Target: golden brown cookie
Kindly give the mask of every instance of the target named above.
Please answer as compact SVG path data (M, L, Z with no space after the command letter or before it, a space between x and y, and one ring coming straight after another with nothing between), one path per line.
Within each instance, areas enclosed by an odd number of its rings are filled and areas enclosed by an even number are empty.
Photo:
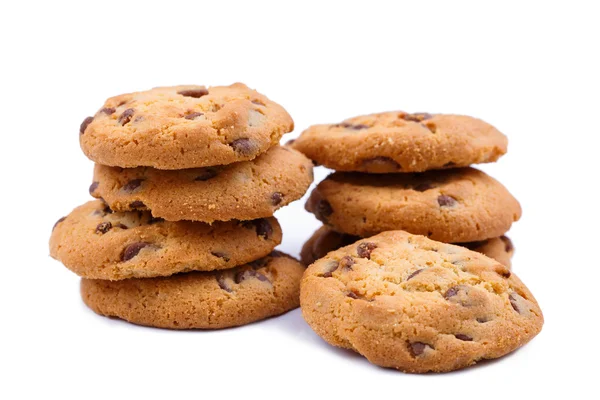
M272 216L276 210L303 196L313 180L312 163L304 155L287 147L276 146L254 160L231 164L226 166L172 171L160 170L148 167L126 169L95 164L94 181L90 188L90 193L94 196L103 199L114 211L128 211L136 209L151 210L153 216L172 221L189 220L209 222L235 219L240 220L248 220Z
M314 125L309 128L293 143L293 147L302 152L317 163L339 171L353 171L373 173L420 172L427 170L460 167L495 161L507 152L507 138L495 128L486 122L469 116L420 113L411 114L404 112L385 112L351 118L337 124Z
M176 273L196 270L207 271L225 269L246 263L269 254L282 240L281 229L275 217L244 222L232 221L209 224L187 221L172 222L152 217L149 212L114 212L101 201L95 200L78 207L67 216L60 219L54 227L50 240L50 255L81 277L96 279L118 280L135 277L140 278L171 275Z
M125 94L110 98L94 116L86 118L80 127L80 145L85 154L92 160L100 164L128 168L140 166L148 166L160 169L180 169L222 165L253 159L278 142L283 134L293 129L293 121L287 112L279 105L241 83L237 83L230 86L203 87L194 85L155 88L147 91Z
M360 237L337 232L326 226L321 226L305 243L300 253L301 261L307 266L325 256L330 252L351 244L356 242L362 239ZM477 242L463 243L460 245L474 251L476 251L496 260L510 269L511 267L511 259L514 252L514 248L509 238L505 236L502 236Z
M357 236L366 237L388 230L404 230L416 234L421 234L446 243L457 243L479 241L503 235L521 215L521 209L517 200L497 181L480 171L472 168L464 168L413 174L390 174L380 175L356 173L334 173L324 180L315 188L306 204L306 209L314 214L317 218L337 231Z
M375 364L414 373L451 371L471 365L482 359L498 358L524 345L540 332L543 324L543 314L533 295L521 281L503 265L479 253L457 246L437 242L401 231L389 231L332 252L309 267L304 275L301 286L301 307L304 318L317 334L333 345L354 350Z
M299 286L304 268L299 262L280 252L273 252L271 255L243 266L216 272L193 272L158 278L112 281L82 279L81 292L84 302L98 314L118 317L136 324L173 329L212 329L239 326L281 314L299 306Z

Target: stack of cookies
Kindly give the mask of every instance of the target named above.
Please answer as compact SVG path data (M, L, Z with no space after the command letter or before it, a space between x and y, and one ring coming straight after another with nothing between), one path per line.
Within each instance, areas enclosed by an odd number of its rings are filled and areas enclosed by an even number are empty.
M261 94L240 83L222 87L184 86L158 88L109 98L93 117L86 118L80 128L80 144L85 154L96 163L90 194L97 199L78 207L54 225L50 241L50 254L81 277L81 292L84 302L97 313L121 318L137 324L177 329L200 328L221 328L241 325L283 313L299 305L299 282L305 269L299 262L275 249L282 239L281 228L273 215L276 210L302 197L313 180L312 163L298 151L278 145L282 135L293 130L293 121L284 109Z
M501 184L481 171L471 168L471 164L495 161L507 151L507 138L488 123L467 116L395 112L355 117L338 124L311 126L291 145L316 163L337 170L318 185L311 194L305 208L325 224L306 243L302 252L303 263L310 264L301 286L301 306L304 317L311 327L330 344L357 351L375 364L411 372L448 371L468 366L482 359L500 357L527 343L542 329L543 317L535 298L510 269L513 246L504 235L521 215L520 204Z
M500 183L481 171L468 167L472 164L495 161L507 151L507 138L492 126L478 119L465 116L418 113L388 112L351 118L339 124L311 126L291 146L302 152L315 162L337 171L322 181L312 193L305 208L325 224L316 231L303 248L302 259L307 265L345 244L389 230L403 230L448 243L459 243L463 246L484 253L509 267L513 248L511 241L504 235L521 215L520 204Z

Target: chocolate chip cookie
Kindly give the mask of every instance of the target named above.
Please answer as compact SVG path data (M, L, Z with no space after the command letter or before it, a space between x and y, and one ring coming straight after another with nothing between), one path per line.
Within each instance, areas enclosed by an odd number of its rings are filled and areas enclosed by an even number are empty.
M496 162L507 150L507 138L493 126L481 120L467 116L438 114L395 112L385 112L355 117L336 124L315 125L304 131L292 146L319 164L340 171L353 171L373 173L422 172L426 170L463 167L478 163Z
M498 182L481 171L471 168L463 168L412 174L390 174L380 175L336 172L325 179L314 189L306 205L306 209L314 214L317 218L337 231L357 236L366 237L385 231L401 229L416 234L421 234L446 243L457 243L479 241L503 235L521 215L521 209L517 200Z
M225 166L169 171L145 167L127 169L95 165L94 180L89 192L94 196L102 199L115 211L145 210L150 209L154 217L161 217L170 221L189 220L209 222L235 219L240 220L248 220L272 216L276 210L303 196L313 179L311 161L297 151L284 147L276 146L254 160L232 164Z
M283 134L293 129L293 121L287 112L279 105L241 83L237 83L230 86L203 87L194 85L156 88L147 91L125 94L110 98L93 117L87 117L80 126L80 144L85 154L92 160L100 164L128 168L140 166L148 166L160 169L185 169L228 164L253 159L278 142Z
M305 265L309 265L333 251L356 242L361 239L360 237L337 232L323 225L310 237L304 245L300 254L301 260ZM499 262L509 268L511 267L511 259L514 252L514 247L510 239L506 235L477 242L465 243L459 245L483 254Z
M269 256L236 268L216 272L193 272L158 278L112 281L83 279L81 283L81 292L84 302L98 314L118 317L136 324L173 329L189 329L193 328L210 329L238 326L281 314L299 306L299 286L304 268L299 262L280 252L274 252Z
M117 280L135 277L140 278L170 275L181 272L197 270L205 271L225 269L246 263L269 254L282 240L281 228L274 217L243 222L236 221L217 222L212 225L199 222L184 221L172 222L152 217L149 212L113 212L103 201L95 200L78 207L67 216L60 219L54 227L50 240L50 255L81 277L96 279Z
M534 297L524 284L505 266L479 253L457 246L437 242L401 231L390 231L363 240L330 253L310 266L305 273L301 286L301 307L304 318L317 334L333 345L354 350L375 364L414 373L451 371L471 365L482 359L498 358L524 345L540 332L543 324L543 314Z

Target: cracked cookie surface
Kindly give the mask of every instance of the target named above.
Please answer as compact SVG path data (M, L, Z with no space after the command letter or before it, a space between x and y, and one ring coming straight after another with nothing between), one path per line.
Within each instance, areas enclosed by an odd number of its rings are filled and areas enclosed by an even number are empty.
M495 128L486 122L469 116L420 113L409 113L398 111L379 113L354 117L337 124L325 124L311 126L296 139L292 146L319 164L338 171L353 171L373 173L418 172L434 169L464 167L472 164L494 162L507 152L507 138Z
M301 261L308 266L326 255L330 252L359 241L360 237L337 232L326 226L322 226L306 241L300 253ZM458 245L483 254L493 259L510 268L511 266L511 259L514 252L514 247L511 240L506 235L477 242L463 243Z
M419 234L447 243L458 243L479 241L503 235L521 215L521 206L502 184L479 170L471 168L456 169L412 174L392 174L378 175L358 173L333 173L320 183L312 192L306 204L306 209L314 214L322 222L337 231L357 236L366 237L388 230L405 230L414 234Z
M543 324L543 315L533 295L521 281L503 265L479 253L457 246L438 242L402 231L390 231L368 238L330 253L307 269L301 284L301 305L303 316L315 332L332 345L354 350L375 364L414 373L449 371L469 366L483 359L497 358L509 353L524 345L540 332Z
M284 313L299 306L299 287L304 268L297 260L277 251L268 256L245 265L222 271L206 272L193 272L175 275L168 277L114 281L81 279L81 292L84 302L98 314L117 317L136 324L173 329L212 329L239 326Z
M116 280L170 275L181 272L198 270L205 271L225 269L246 263L269 254L282 240L281 228L274 217L241 222L237 221L217 222L212 225L199 222L185 221L172 222L152 217L149 212L138 211L126 212L113 212L103 201L95 200L76 208L67 216L60 219L53 228L50 240L50 255L81 277L97 279Z
M93 117L87 117L80 127L80 145L85 154L92 160L100 164L128 168L148 166L160 169L180 169L222 165L253 159L278 143L282 135L293 130L293 120L281 106L243 84L237 83L229 86L206 87L193 85L155 88L150 90L120 95L110 98Z
M94 181L89 189L92 195L102 199L115 211L128 211L136 209L151 210L153 216L172 221L190 220L207 222L233 220L248 220L272 216L276 210L303 196L313 180L313 166L310 160L300 153L287 147L276 146L254 160L223 166L170 171L144 167L126 169L95 164Z

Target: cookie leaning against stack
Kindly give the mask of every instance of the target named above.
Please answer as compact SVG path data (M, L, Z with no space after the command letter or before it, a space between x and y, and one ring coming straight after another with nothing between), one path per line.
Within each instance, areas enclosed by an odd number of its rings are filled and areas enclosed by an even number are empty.
M299 152L278 145L281 135L294 129L292 119L283 108L257 92L239 83L225 87L182 86L158 88L109 98L94 117L86 117L80 128L80 144L85 154L96 163L90 194L99 199L86 203L58 221L53 230L50 241L50 255L82 277L81 292L84 302L99 314L119 317L137 324L177 329L202 328L223 328L245 324L285 312L299 305L299 282L305 267L297 261L273 249L281 242L282 232L273 212L303 196L312 181L312 163Z
M510 288L531 301L527 306L534 318L524 322L507 312L506 304L510 304L518 312L524 307L505 286L488 277L492 271L500 271L509 278L513 245L504 235L521 215L520 205L501 183L469 165L497 161L507 150L507 138L492 126L478 119L466 116L419 113L387 112L351 118L338 124L312 126L290 145L306 155L314 162L336 170L313 190L305 208L324 224L305 244L301 254L303 263L312 265L306 273L301 291L303 314L313 329L332 344L356 350L378 365L393 367L411 372L444 371L465 367L483 358L498 357L524 344L539 332L543 321L537 303L520 282L511 282ZM473 335L454 331L464 324L469 312L448 309L436 291L454 279L453 274L460 278L453 287L462 287L476 282L511 301L503 302L473 289L464 289L492 311L496 308L504 320L480 336L482 345L453 342L473 342ZM380 255L384 246L387 253L368 265L356 265L356 257L369 259L375 248ZM442 242L458 244L464 248L429 241L408 232ZM459 269L473 274L463 280ZM433 253L422 257L420 252L424 249ZM460 261L452 255L464 253ZM472 260L466 270L464 259ZM407 316L395 315L403 309ZM422 338L410 337L416 331ZM502 336L518 335L510 340ZM494 258L499 264L478 253ZM434 311L424 314L422 308ZM360 239L379 234L365 241Z

